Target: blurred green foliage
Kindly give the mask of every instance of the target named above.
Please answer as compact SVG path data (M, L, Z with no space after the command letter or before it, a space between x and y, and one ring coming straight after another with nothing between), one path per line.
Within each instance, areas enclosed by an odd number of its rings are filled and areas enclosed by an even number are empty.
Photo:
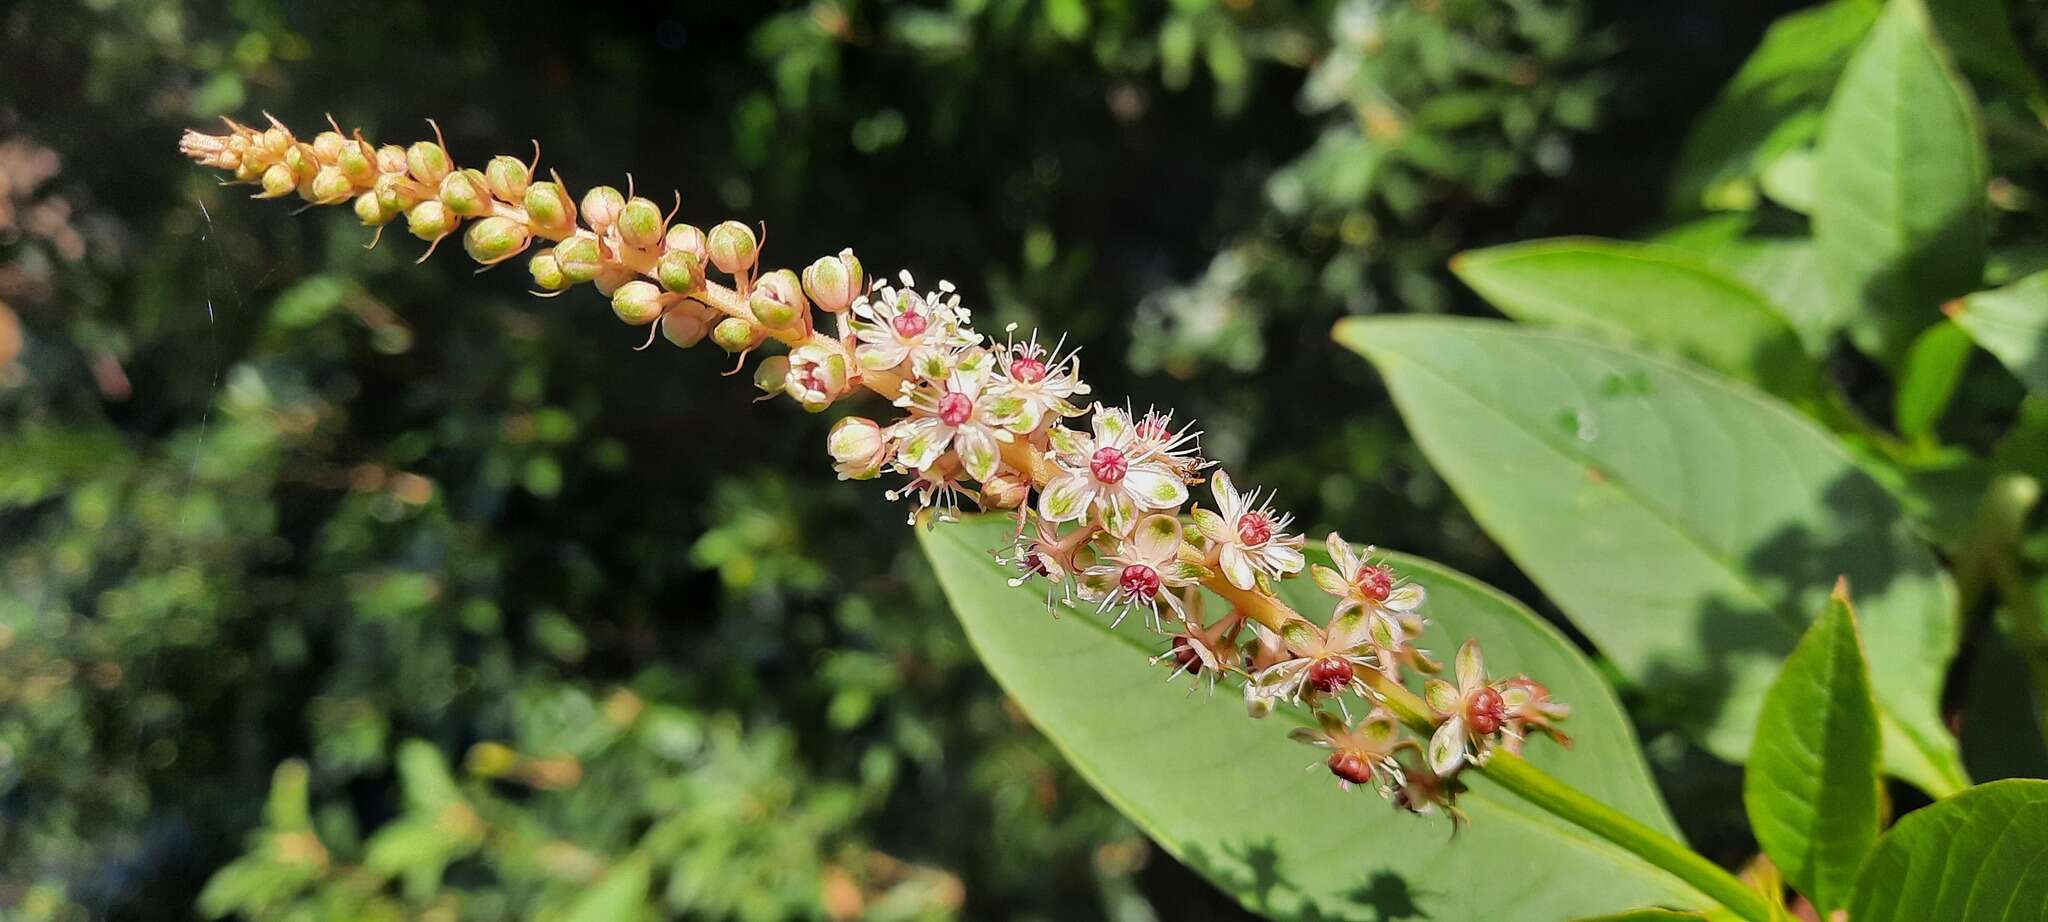
M1168 401L1203 421L1210 452L1268 483L1303 517L1523 586L1406 441L1370 370L1330 348L1328 323L1347 312L1477 310L1442 268L1456 249L1550 232L1627 228L1657 213L1676 137L1755 41L1771 10L1687 13L1572 0L1178 0L1166 5L1068 0L694 4L660 15L536 4L324 4L268 0L22 0L0 15L0 322L19 317L24 347L0 368L0 903L22 918L918 918L1239 918L1236 906L1163 856L1071 773L975 665L891 505L834 480L820 450L829 421L747 406L750 389L706 353L637 352L601 302L525 298L516 272L474 277L455 259L414 267L411 240L365 249L351 220L248 205L175 157L179 128L266 108L300 125L328 112L384 141L421 136L431 115L464 159L538 139L568 180L679 188L690 221L742 214L767 221L776 253L811 254L855 244L869 266L953 277L989 319L1071 333L1100 392ZM1739 811L1686 818L1709 842ZM1664 766L1687 769L1697 754L1664 737Z

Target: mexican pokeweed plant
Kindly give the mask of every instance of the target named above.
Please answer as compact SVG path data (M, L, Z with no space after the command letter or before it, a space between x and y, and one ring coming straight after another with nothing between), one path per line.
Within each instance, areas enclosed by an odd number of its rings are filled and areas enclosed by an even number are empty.
M2048 300L2038 247L2011 246L2029 201L2020 182L2043 160L2042 92L1982 5L1835 1L1782 21L1691 138L1678 176L1674 224L1647 242L1578 238L1520 243L1461 254L1453 272L1513 321L1405 316L1344 319L1333 336L1376 366L1421 449L1479 522L1598 651L1599 663L1516 600L1438 563L1329 534L1311 542L1269 492L1242 487L1204 455L1194 423L1094 392L1075 353L1052 333L978 330L964 292L866 268L851 249L783 269L765 262L767 230L729 219L702 230L632 185L573 191L533 155L460 166L440 138L380 147L335 123L305 140L277 120L184 135L183 153L270 198L352 207L363 224L461 248L483 268L521 259L542 296L592 285L648 347L713 343L768 397L825 413L868 398L887 412L840 417L825 446L841 478L887 482L982 661L1083 776L1170 852L1254 911L1280 918L1670 918L2027 919L2048 909L2048 781L1973 782L1944 702L1965 639L2001 644L2026 666L2032 719L1993 732L2036 735L2048 696L2048 642L2035 586L2044 545L2027 524L2039 493L2044 396L2016 393L2002 428L1987 440L1944 419L1979 346L2011 373L1988 388L2043 389ZM1704 748L1745 768L1742 801L1764 857L1737 874L1686 847L1648 771L1614 687L1654 699ZM457 822L468 810L423 755L406 777L425 824ZM273 822L280 848L310 846L286 770ZM647 888L628 863L605 887ZM398 852L394 869L443 860ZM1445 817L1435 832L1402 813ZM608 888L579 910L602 915Z

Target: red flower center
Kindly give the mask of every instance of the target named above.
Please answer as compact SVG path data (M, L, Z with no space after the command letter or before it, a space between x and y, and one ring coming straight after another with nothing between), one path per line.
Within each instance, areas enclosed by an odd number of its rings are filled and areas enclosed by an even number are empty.
M1041 382L1046 376L1048 366L1041 360L1029 356L1019 358L1011 363L1009 371L1010 377L1017 382L1028 384Z
M1308 672L1308 682L1315 690L1327 694L1336 694L1348 686L1353 680L1355 673L1352 663L1343 657L1326 657L1315 660L1310 666Z
M1173 640L1170 651L1173 659L1179 669L1192 674L1200 674L1203 666L1200 656L1186 636L1176 636Z
M1481 735L1489 735L1498 731L1507 718L1503 697L1491 687L1483 687L1469 697L1466 707L1466 718L1473 731Z
M916 311L907 311L894 317L892 321L892 325L897 334L904 338L913 338L920 335L927 329L928 323L926 316Z
M937 407L937 416L948 426L959 426L967 422L972 415L974 406L973 399L959 392L948 392L940 398Z
M1132 564L1124 567L1119 577L1119 585L1123 593L1148 601L1156 597L1161 587L1161 577L1154 568L1141 564Z
M1248 547L1258 547L1270 540L1273 534L1273 525L1262 513L1250 512L1240 517L1237 524L1237 531L1241 543Z
M1104 447L1095 451L1090 460L1090 469L1095 478L1103 483L1112 484L1120 482L1128 472L1129 464L1125 454L1117 448Z
M1384 602L1390 595L1393 585L1392 573L1385 567L1369 565L1360 568L1354 582L1363 595L1376 602Z
M1355 784L1366 784L1371 782L1373 775L1371 763L1360 754L1348 750L1331 753L1326 763L1332 774L1345 781Z

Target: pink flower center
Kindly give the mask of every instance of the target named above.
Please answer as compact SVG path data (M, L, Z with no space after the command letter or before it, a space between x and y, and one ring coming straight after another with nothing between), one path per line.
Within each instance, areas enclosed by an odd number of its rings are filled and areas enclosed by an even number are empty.
M1247 547L1260 547L1270 540L1273 534L1273 525L1263 514L1252 512L1240 516L1237 525L1237 532L1241 543Z
M1355 579L1354 584L1364 596L1376 602L1385 602L1390 595L1393 586L1392 573L1385 567L1368 565L1360 568Z
M1147 415L1135 428L1135 434L1140 440L1151 441L1164 441L1168 436L1167 424L1161 417Z
M1335 694L1347 687L1355 677L1354 667L1348 659L1333 656L1318 659L1309 666L1308 683L1318 691L1327 694Z
M1506 719L1505 703L1500 693L1490 687L1483 687L1469 697L1466 707L1466 718L1473 731L1481 735L1489 735L1499 730Z
M1031 357L1021 357L1011 363L1009 373L1011 378L1018 382L1028 384L1038 383L1046 377L1047 369L1045 362Z
M1373 774L1370 762L1357 752L1346 750L1332 753L1326 763L1332 774L1345 781L1355 784L1366 784L1371 782Z
M1132 564L1124 567L1119 577L1119 586L1123 593L1145 600L1150 600L1156 597L1161 587L1161 578L1154 568L1141 564Z
M1094 477L1102 483L1113 484L1120 482L1128 472L1129 464L1125 454L1119 449L1107 447L1096 450L1090 460L1090 468Z
M974 406L972 398L958 392L948 392L938 401L937 414L941 421L950 426L959 426L967 422L972 415Z
M907 338L913 338L919 336L927 329L928 323L927 318L921 313L914 311L907 311L894 317L892 321L893 328L900 337Z

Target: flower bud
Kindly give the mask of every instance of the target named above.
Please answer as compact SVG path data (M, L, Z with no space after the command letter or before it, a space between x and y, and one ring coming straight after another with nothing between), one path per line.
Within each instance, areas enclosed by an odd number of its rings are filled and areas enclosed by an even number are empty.
M399 213L396 209L386 209L375 192L364 192L356 197L353 204L354 212L364 226L378 227L387 223Z
M287 148L281 162L289 168L295 179L300 182L308 182L323 164L309 144L297 143Z
M660 317L663 311L663 299L661 290L652 283L641 280L634 280L618 286L612 294L612 307L620 320L630 325L642 325L652 322Z
M845 249L837 256L821 257L805 270L802 279L804 291L822 310L835 313L847 310L860 295L863 281L860 263L849 249Z
M663 316L660 322L663 337L680 348L688 348L700 342L705 336L708 330L705 317L699 312L682 309L669 312Z
M446 152L440 145L433 142L420 141L413 144L406 150L407 169L416 180L430 186L437 186L451 173L452 165Z
M616 188L608 186L598 186L589 190L582 199L581 208L585 221L591 229L603 234L616 222L625 203L624 197Z
M767 274L758 281L751 294L750 305L755 318L770 329L784 329L794 323L805 306L798 279L793 270L781 269Z
M244 159L238 165L234 167L236 180L240 182L253 183L259 181L266 169L253 159Z
M573 284L588 283L597 277L603 265L597 239L587 234L577 234L558 243L552 251L566 279Z
M617 225L621 240L628 246L638 249L648 249L662 241L665 228L659 206L647 199L636 196L625 203L618 216Z
M321 204L335 204L348 199L354 194L354 185L338 166L323 166L316 173L308 188L309 200Z
M487 164L485 172L486 184L491 194L499 200L509 203L520 203L530 186L531 178L526 165L518 159L508 155L499 155L493 157Z
M786 382L786 391L808 411L815 412L822 410L852 390L851 362L843 347L836 340L818 335L791 350L791 370Z
M491 216L472 223L465 234L464 248L473 260L486 265L491 265L509 258L524 250L530 238L528 228L521 222L501 216Z
M297 188L297 182L289 167L281 163L276 163L267 168L260 177L263 190L259 197L266 198L276 198L291 194Z
M709 262L708 244L704 232L695 226L687 224L680 224L670 227L666 234L665 245L668 250L688 252L695 257L700 268Z
M1012 471L1002 470L981 484L981 504L988 509L1016 509L1026 501L1032 484Z
M760 342L763 334L752 323L737 317L726 317L718 322L713 328L710 335L714 343L727 352L740 352L752 347Z
M331 130L318 133L312 143L313 150L322 162L331 163L335 162L346 147L351 145L349 140L337 132Z
M549 236L558 237L565 236L573 232L576 218L576 211L570 199L556 183L545 181L528 185L523 196L523 205L536 232Z
M737 276L752 267L757 256L758 243L753 231L744 224L730 220L721 223L710 230L707 236L707 246L711 261L720 271Z
M282 158L286 151L293 143L293 138L290 132L274 122L272 127L262 132L256 144L268 158Z
M615 264L602 264L593 280L594 285L600 294L608 298L612 296L621 286L638 279L639 275L631 269Z
M409 230L414 236L430 242L437 240L453 231L459 222L439 200L429 199L418 203L405 212Z
M536 287L547 292L559 291L569 287L570 283L566 277L555 254L551 251L536 254L529 261L529 272Z
M888 441L882 428L872 420L857 416L850 416L836 423L828 436L828 450L841 479L864 480L877 476L890 453Z
M373 190L381 207L388 212L397 213L406 211L418 202L418 197L410 185L405 173L383 173L378 177Z
M402 174L408 171L408 157L405 149L396 145L386 145L377 149L376 154L376 166L379 173L389 174L396 173Z
M767 394L774 394L783 392L790 367L788 356L776 355L764 359L756 368L753 377L753 383L756 388Z
M700 263L693 254L680 250L672 250L663 254L656 266L656 277L665 288L672 292L689 293L700 290L704 280Z
M489 190L481 173L470 168L447 174L439 186L438 196L451 212L462 217L475 217L489 212Z
M348 142L338 153L333 162L349 180L353 185L365 187L372 185L378 177L378 170L371 151L364 144L356 142Z

